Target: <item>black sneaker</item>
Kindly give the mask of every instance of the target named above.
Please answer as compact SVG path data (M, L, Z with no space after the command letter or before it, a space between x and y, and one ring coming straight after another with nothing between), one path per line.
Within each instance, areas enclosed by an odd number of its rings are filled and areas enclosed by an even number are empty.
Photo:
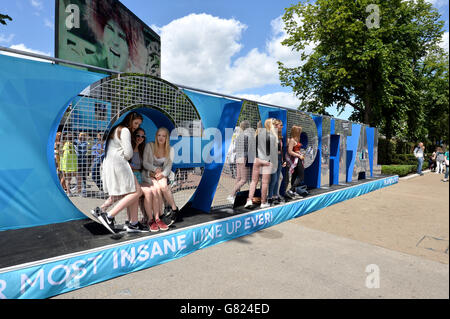
M163 215L165 215L170 216L171 212L172 211L170 206L165 206L164 208Z
M169 213L168 214L164 216L163 220L164 222L167 226L171 226L173 224L177 221L179 210L177 206L175 210L169 209Z
M284 202L288 202L292 200L293 198L286 192L288 191L286 191L283 197L284 201Z
M276 198L279 203L281 204L285 202L285 198L283 196L279 196Z
M102 213L106 213L102 211L101 208L97 207L95 209L90 211L91 213L91 215L95 221L100 222L98 218Z
M295 198L297 194L291 190L287 190L289 191L286 191L286 193L289 197L293 199Z
M143 224L139 222L135 225L134 225L130 223L129 222L127 226L126 224L126 231L130 233L137 233L144 232L148 232L149 230L148 226L143 225Z
M172 225L174 222L173 218L172 220L170 213L169 215L163 214L164 215L159 218L168 226L168 227Z
M115 234L114 227L115 222L114 218L112 219L109 218L106 213L102 212L98 217L99 221L112 233Z

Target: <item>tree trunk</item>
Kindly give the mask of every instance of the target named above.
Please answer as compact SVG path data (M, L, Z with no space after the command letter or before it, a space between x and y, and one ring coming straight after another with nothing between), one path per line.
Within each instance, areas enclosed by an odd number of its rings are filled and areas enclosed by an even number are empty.
M373 89L373 84L371 79L368 79L366 84L366 88L364 102L365 105L363 123L369 125L370 125L372 113Z
M386 120L386 124L385 129L387 145L386 148L386 154L387 164L392 164L393 152L391 140L392 138L392 123L391 119L387 118Z

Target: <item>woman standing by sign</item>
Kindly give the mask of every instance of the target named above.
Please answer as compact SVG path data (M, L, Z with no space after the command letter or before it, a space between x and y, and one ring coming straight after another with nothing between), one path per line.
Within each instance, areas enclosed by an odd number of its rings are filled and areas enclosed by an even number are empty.
M128 114L120 124L112 130L107 140L106 153L105 159L103 163L102 178L104 191L108 193L110 197L101 207L91 211L110 232L114 233L114 217L121 211L126 208L130 208L130 225L134 226L138 225L138 212L139 198L142 194L141 189L128 161L132 158L134 152L131 142L131 133L135 131L143 122L142 116L135 112ZM118 202L116 206L108 212L105 211L117 201Z

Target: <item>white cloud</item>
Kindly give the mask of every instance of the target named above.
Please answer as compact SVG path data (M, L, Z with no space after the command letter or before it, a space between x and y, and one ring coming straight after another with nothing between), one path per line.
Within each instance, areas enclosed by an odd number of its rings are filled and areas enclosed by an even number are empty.
M270 84L278 84L279 82L277 61L274 57L269 55L265 52L261 52L255 48L250 51L246 56L238 58L231 66L223 84L223 89L227 92L241 92L246 89L261 87Z
M52 54L49 52L44 52L37 50L31 49L27 47L23 44L18 44L16 45L11 45L10 48L13 49L28 52L37 54L42 55L49 56ZM49 63L50 61L37 58L30 57L8 52L2 51L0 51L0 54L16 57L27 59L44 62L48 62Z
M284 29L285 24L281 16L271 21L272 31L272 35L271 39L267 42L266 46L268 53L272 56L278 61L282 62L288 67L298 66L300 61L301 54L294 51L289 47L282 45L282 41L284 41L288 36ZM314 45L309 45L304 49L309 53L313 51Z
M54 23L48 19L46 17L44 20L44 25L49 28L53 30L54 28Z
M448 0L428 0L427 2L431 3L434 7L439 8L445 6L449 5L448 4Z
M274 92L276 93L265 94L267 95L245 94L241 94L237 96L241 98L259 102L264 102L270 104L276 105L289 108L297 109L300 104L300 100L292 93L286 92Z
M43 9L43 5L42 1L36 0L30 0L31 5L35 8L39 10Z
M161 33L161 48L162 56L161 60L162 77L173 82L213 90L217 90L222 88L230 70L231 58L241 50L242 46L239 42L242 32L247 26L234 19L223 19L205 14L191 14L182 18L175 20L160 28L154 28Z
M444 32L442 39L440 43L441 48L442 48L447 52L449 52L449 32L447 31L448 32Z
M15 36L15 34L11 34L8 36L7 36L0 34L0 43L10 43L13 39Z
M173 21L163 27L151 26L154 31L161 35L162 68L162 77L172 82L198 88L230 94L236 92L242 92L248 89L260 87L267 85L279 84L278 68L277 61L281 61L291 65L298 64L300 55L281 45L281 41L285 39L284 25L280 17L272 21L272 32L263 51L256 48L251 49L246 55L236 58L243 46L240 41L242 34L246 29L246 25L234 19L224 19L206 14L191 14L182 18Z

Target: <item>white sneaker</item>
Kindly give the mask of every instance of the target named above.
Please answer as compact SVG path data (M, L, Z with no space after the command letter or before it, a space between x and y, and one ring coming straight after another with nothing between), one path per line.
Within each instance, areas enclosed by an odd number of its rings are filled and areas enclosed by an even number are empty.
M267 202L260 205L261 210L262 209L271 207L270 206L270 204Z
M244 207L247 208L253 205L253 204L252 200L247 200L247 201Z
M232 204L234 204L235 200L235 197L230 195L227 197L227 200Z

